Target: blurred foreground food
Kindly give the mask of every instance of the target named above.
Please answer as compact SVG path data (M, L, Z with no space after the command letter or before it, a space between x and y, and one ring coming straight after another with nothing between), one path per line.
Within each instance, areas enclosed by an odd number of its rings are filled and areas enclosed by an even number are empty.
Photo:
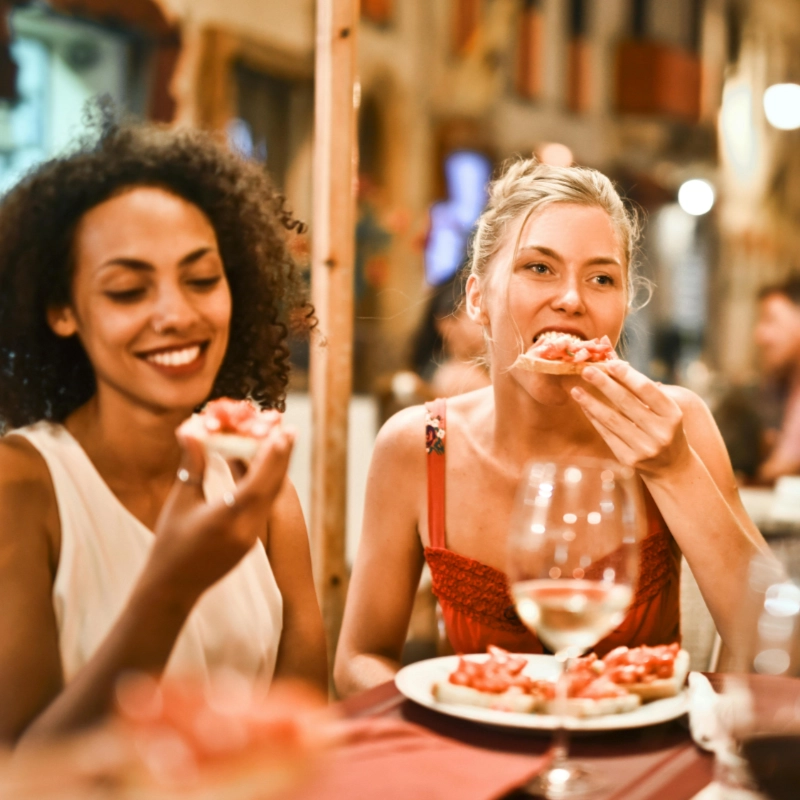
M5 800L177 800L217 800L264 800L289 795L315 773L321 756L338 738L337 726L321 697L306 686L291 684L272 686L268 694L234 673L221 673L208 684L201 681L172 681L159 683L150 677L135 676L122 682L118 690L118 714L104 726L48 745L23 745L16 753L5 753L0 764L0 796Z

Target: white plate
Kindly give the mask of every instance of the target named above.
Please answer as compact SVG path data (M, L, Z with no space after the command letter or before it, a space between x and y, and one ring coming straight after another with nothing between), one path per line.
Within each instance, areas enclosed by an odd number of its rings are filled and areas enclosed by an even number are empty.
M556 728L558 719L552 715L508 712L474 706L442 703L435 700L432 693L434 683L447 680L458 664L459 656L448 656L413 663L400 670L395 677L396 688L407 698L419 704L447 715L495 726L536 730L552 730ZM688 711L688 693L685 688L681 693L673 697L647 703L630 712L591 718L566 718L566 728L576 731L604 731L644 727L675 719ZM559 673L559 665L553 656L539 655L524 655L528 662L524 672L532 677L553 680ZM485 655L466 656L471 660L481 661L487 659Z

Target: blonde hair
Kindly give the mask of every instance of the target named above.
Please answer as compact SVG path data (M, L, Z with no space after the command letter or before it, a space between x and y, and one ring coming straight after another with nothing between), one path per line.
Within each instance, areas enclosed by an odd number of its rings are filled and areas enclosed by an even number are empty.
M500 248L510 225L523 214L526 219L547 205L554 203L568 203L601 208L608 213L618 237L625 260L627 298L630 305L640 285L647 282L636 274L635 254L640 228L638 216L635 211L626 207L609 178L594 169L579 167L558 167L540 163L534 157L510 162L499 177L490 184L488 204L479 219L471 245L470 260L470 274L482 279L486 277L489 263Z

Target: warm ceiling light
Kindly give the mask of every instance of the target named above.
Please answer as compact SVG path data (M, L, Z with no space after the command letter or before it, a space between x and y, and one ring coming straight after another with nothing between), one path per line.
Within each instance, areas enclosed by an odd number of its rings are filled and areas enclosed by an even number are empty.
M714 206L715 196L714 190L710 183L701 179L693 179L687 181L682 184L678 192L678 201L681 208L686 212L695 216L700 216L705 214Z
M763 103L766 116L771 125L782 130L790 130L800 128L800 85L793 83L774 84L764 91Z
M560 167L570 167L574 162L574 157L570 148L563 144L552 142L548 142L540 145L536 150L536 154L540 162L550 165Z

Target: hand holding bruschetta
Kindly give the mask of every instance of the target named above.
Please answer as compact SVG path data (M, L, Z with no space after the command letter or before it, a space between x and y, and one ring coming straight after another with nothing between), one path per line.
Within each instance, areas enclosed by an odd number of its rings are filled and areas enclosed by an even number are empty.
M234 491L225 493L221 499L212 503L206 502L202 482L206 460L203 443L186 432L179 432L179 441L183 450L183 460L175 483L156 525L156 542L150 560L150 578L190 597L197 596L227 573L253 546L266 529L271 507L284 482L294 440L294 431L275 425L261 443L249 467L238 482Z
M637 470L643 475L654 474L684 463L690 458L692 452L683 428L683 413L677 402L660 386L637 371L624 361L619 360L609 364L603 372L590 366L583 370L582 377L603 395L605 402L579 386L572 388L571 393L595 428L621 463Z

